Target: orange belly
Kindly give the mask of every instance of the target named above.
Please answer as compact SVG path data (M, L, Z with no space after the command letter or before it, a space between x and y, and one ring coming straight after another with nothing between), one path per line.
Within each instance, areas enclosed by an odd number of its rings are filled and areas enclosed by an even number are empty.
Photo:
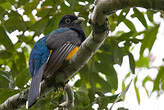
M66 60L68 60L78 51L79 47L77 46L67 55Z

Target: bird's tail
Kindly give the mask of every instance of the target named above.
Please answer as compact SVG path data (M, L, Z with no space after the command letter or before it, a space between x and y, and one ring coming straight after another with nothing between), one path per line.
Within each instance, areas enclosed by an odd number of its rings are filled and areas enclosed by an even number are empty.
M28 98L26 104L26 109L29 109L36 101L40 94L40 83L42 79L42 77L44 70L46 64L43 64L34 76L33 76L30 88L28 94Z

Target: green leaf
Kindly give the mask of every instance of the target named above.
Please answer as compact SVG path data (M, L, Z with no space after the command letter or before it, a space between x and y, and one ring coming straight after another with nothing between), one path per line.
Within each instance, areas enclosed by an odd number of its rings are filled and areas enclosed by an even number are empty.
M115 94L117 95L108 96L102 95L104 96L97 97L95 100L96 103L103 104L104 100L106 102L105 106L106 105L109 103L113 103L115 101L119 94Z
M123 48L115 47L113 54L114 60L115 63L121 65L123 60L124 53Z
M140 58L137 62L136 60L136 67L144 67L149 68L149 58L148 57L140 56Z
M155 12L151 10L147 10L146 14L147 12L147 16L150 22L151 21L153 24L154 22L154 21L153 17Z
M86 83L88 82L88 84L86 84L86 87L90 87L92 90L94 95L95 93L96 92L100 90L104 92L108 92L112 90L113 86L115 86L114 84L112 85L113 82L110 82L113 80L109 80L109 78L107 78L107 74L110 74L108 73L105 74L101 71L100 70L100 68L97 68L99 65L93 61L92 62L93 58L88 64L88 66L85 70L84 72L84 70L79 72L81 73L80 75L82 80L83 78L85 84ZM101 74L103 74L107 79L108 80L106 80L98 74L98 72L102 72ZM89 71L89 75L88 73Z
M1 50L0 53L0 59L8 59L12 57L12 53L8 51L4 50Z
M133 74L135 74L135 68L136 66L134 58L132 54L130 53L128 54L129 58L130 68Z
M1 0L0 3L0 4L3 3L4 3L8 0Z
M118 80L116 72L112 64L110 63L112 59L110 58L110 54L102 53L101 54L97 54L99 59L101 63L96 64L96 69L100 72L104 73L106 76L107 80L107 84L111 86L111 90L114 89L116 90L118 86Z
M161 66L155 80L154 79L154 84L153 91L160 91L160 85L162 85L163 86L164 82L164 66ZM164 89L163 88L162 86L163 91Z
M115 104L116 103L120 100L124 99L123 98L126 94L132 82L132 80L131 80L124 90L119 94L112 105L109 110L113 110L112 109Z
M147 24L146 20L143 13L140 12L137 8L133 8L134 14L133 13L132 17L137 17L144 26L146 29L148 27Z
M60 13L56 14L55 14L52 19L49 19L48 23L44 31L44 34L47 35L52 31L55 29L57 29L58 25L58 23L59 23L62 16L64 16ZM57 17L56 18L56 16L57 16Z
M122 9L122 10L118 17L118 22L117 26L123 21L125 21L123 20L127 18L126 17L130 10L130 8L126 8L128 9Z
M34 47L32 46L36 43L35 42L32 36L26 36L28 37L24 36L19 36L21 37L17 36L21 42L18 41L14 46L15 46L15 49L21 48L19 47L23 44L21 43L24 42L31 47Z
M152 81L152 78L150 76L146 76L143 81L142 84L142 85L144 88L147 94L148 97L149 95L148 89L145 87L146 82L151 81Z
M8 77L7 73L2 71L0 71L0 88L8 88L9 87L10 79Z
M30 29L31 31L35 31L36 32L35 35L40 35L44 30L48 24L49 20L49 18L46 18L42 19L36 22L32 25Z
M15 87L14 82L14 80L12 76L11 72L4 71L0 71L0 88L12 88L13 89Z
M6 0L1 0L0 4L0 8L1 7L5 9L9 9L8 10L11 8L11 4Z
M5 88L7 89L1 89L0 87L0 95L1 99L0 97L0 103L3 103L6 99L15 94L19 92L20 91L9 89Z
M39 10L36 11L38 11L36 15L36 16L41 17L50 16L51 14L51 17L54 13L54 10L53 12L52 8L43 8ZM52 11L51 12L51 10L52 10Z
M118 25L117 20L118 20L118 16L116 14L112 14L112 16L111 14L108 18L110 26L109 24L110 28L110 30L113 32L117 26Z
M129 110L129 109L122 107L120 107L116 110Z
M18 3L14 4L18 7L24 6L25 4L29 2L29 0L20 0L16 2ZM9 0L12 1L14 0Z
M24 8L25 11L24 14L29 15L32 11L32 10L36 8L40 0L32 0L32 2L29 2L29 1L25 3Z
M152 81L152 78L150 76L146 76L143 81L142 84L143 88L144 87L147 81Z
M105 108L106 108L109 103L113 103L116 99L118 97L118 93L117 95L107 96L102 96L98 97L95 99L95 103L99 104L99 109L101 109L101 110ZM119 101L121 101L120 99Z
M134 80L134 85L135 91L137 98L138 104L140 104L140 97L139 90L136 85L136 83L138 79L137 76Z
M61 12L64 13L68 13L73 14L72 10L73 12L73 10L64 3L64 1L63 1L59 4L61 4ZM83 12L83 8L82 7L80 11L79 9L79 11Z
M27 70L27 60L25 54L27 54L27 49L26 52L24 48L22 48L22 52L16 52L15 51L14 56L10 61L10 65L9 66L11 70L11 72L13 76L15 81L17 82L17 87L18 85L21 89L22 86L19 85L24 85L24 81L28 81L25 79L29 77L25 76L27 77L19 77L21 76L26 73L22 73L25 72L27 73L27 75L29 74L25 71ZM22 82L18 82L21 80L22 80Z
M125 83L126 82L122 81L122 91L125 90ZM123 96L123 101L125 98L125 96Z
M147 48L148 48L150 52L151 50L153 45L156 39L156 36L158 32L159 26L159 24L155 25L154 27L150 27L149 29L144 32L144 40L143 38L142 43L140 51L140 55L143 55L143 53L146 47Z
M78 1L74 0L67 0L67 3L68 1L72 10L76 8L79 4L78 5ZM89 0L89 2L90 2L90 1Z
M127 92L128 91L130 86L132 82L132 79L127 86L126 85L125 90L124 88L119 97L122 98L124 97L122 96L125 96ZM118 100L118 99L117 98L117 100Z
M54 7L61 2L61 0L55 0L54 2L53 0L46 0L45 2L43 2L43 4L42 4L42 8L43 6L52 6ZM55 5L55 6L54 6Z
M0 8L0 19L1 21L6 13L7 15L7 11L1 7Z
M80 87L79 89L75 94L75 105L74 110L80 110L80 109L84 110L91 109L91 104L89 104L90 100L88 94L88 90L85 88L84 87Z
M134 32L132 31L128 31L130 32L125 32L120 35L119 38L120 41L129 40L129 37L133 36Z
M1 36L0 43L4 45L6 49L13 47L13 45L10 39L6 33L3 27L1 26L0 25L0 30Z
M25 31L27 29L26 24L23 19L22 16L15 11L11 11L9 15L9 19L4 23L4 25L7 31L11 33L12 32L16 30L23 31Z
M130 20L126 19L125 18L123 22L125 23L125 24L131 31L136 32L136 30L135 26Z
M29 80L30 76L28 69L24 69L24 71L23 71L17 75L15 82L16 86L17 86L22 89L23 89L25 84L27 84L28 80Z

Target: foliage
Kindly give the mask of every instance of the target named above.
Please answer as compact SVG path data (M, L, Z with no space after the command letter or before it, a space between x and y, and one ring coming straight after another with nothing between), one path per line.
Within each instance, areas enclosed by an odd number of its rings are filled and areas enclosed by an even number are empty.
M83 27L84 27L87 37L91 31L90 25L87 25L88 21L88 15L92 12L93 6L93 0L83 1L85 0L47 0L43 1L37 0L0 0L0 34L1 32L0 46L0 103L2 103L9 97L30 86L27 83L30 78L28 69L28 65L29 53L37 38L43 35L41 34L47 35L53 30L57 28L57 25L61 17L66 14L72 14L75 12L79 12L79 16L83 16L86 20ZM138 32L133 22L126 17L129 13L130 9L125 9L121 10L119 14L115 13L108 17L109 22L111 31L114 32L119 24L123 23L129 28L128 32L118 30L114 36L108 37L103 45L94 56L93 56L85 67L76 74L76 75L80 76L80 79L76 81L73 87L75 91L75 110L88 110L92 109L92 105L96 103L99 104L100 109L107 108L108 103L113 103L117 98L118 94L114 94L118 87L118 79L116 71L113 65L117 64L120 65L122 64L124 56L128 56L129 58L131 73L127 74L125 78L122 82L122 88L124 88L122 91L125 89L125 81L130 75L132 73L135 74L135 68L150 68L150 60L148 56L145 57L143 54L146 48L150 52L155 41L158 32L159 24L154 23L153 15L157 12L148 10L144 13L136 8L131 9L133 12L130 18L137 18L140 23L144 26L145 30ZM63 91L56 93L50 93L46 96L40 99L39 102L32 107L31 110L50 110L58 106L59 102L63 99ZM162 65L156 78L157 79L153 79L147 75L143 81L143 86L147 92L148 91L144 84L149 81L153 82L155 88L150 92L164 90L164 75L163 77L164 68ZM136 62L130 48L135 44L141 44L140 51L140 57ZM136 85L137 80L138 82L137 76L134 81L134 85L138 102L140 102L139 88ZM15 32L19 33L17 36L17 40L13 38L12 33ZM109 96L103 95L109 92L114 95ZM146 16L151 23L151 26L147 23ZM136 37L141 35L145 36L140 39ZM127 110L122 107L118 110ZM25 106L19 109L24 110ZM121 42L124 46L119 46ZM96 94L98 98L94 96Z

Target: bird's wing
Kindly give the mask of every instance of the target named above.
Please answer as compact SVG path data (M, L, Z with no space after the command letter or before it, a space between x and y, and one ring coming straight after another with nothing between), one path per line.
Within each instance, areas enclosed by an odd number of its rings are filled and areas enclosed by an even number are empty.
M29 69L32 77L36 74L39 69L47 60L49 56L49 50L46 45L45 43L47 38L48 37L44 37L40 39L40 40L36 42L30 54L29 63Z
M40 94L40 81L41 83L43 73L46 66L46 63L44 63L39 69L36 74L36 75L33 76L30 88L28 94L28 98L26 103L26 107L27 109L31 107L36 101L37 97L38 98Z
M81 40L78 33L75 31L71 29L67 28L58 28L60 29L53 31L55 32L50 33L47 39L46 40L46 44L49 49L54 50L52 54L50 55L47 65L45 73L47 75L44 75L49 77L60 68L63 62L66 58L67 56L75 47L80 45L81 44ZM60 31L62 32L59 32Z
M52 50L57 49L63 45L68 41L73 44L75 44L79 46L81 43L82 42L80 37L78 33L75 31L70 29L63 32L57 33L53 32L49 34L47 39L46 40L46 44L48 48ZM58 29L58 30L62 30L63 28L62 29Z
M71 51L76 47L76 45L69 42L66 42L66 43L56 50L51 53L53 54L51 54L47 63L47 66L45 71L46 77L49 77L60 68L63 62Z

